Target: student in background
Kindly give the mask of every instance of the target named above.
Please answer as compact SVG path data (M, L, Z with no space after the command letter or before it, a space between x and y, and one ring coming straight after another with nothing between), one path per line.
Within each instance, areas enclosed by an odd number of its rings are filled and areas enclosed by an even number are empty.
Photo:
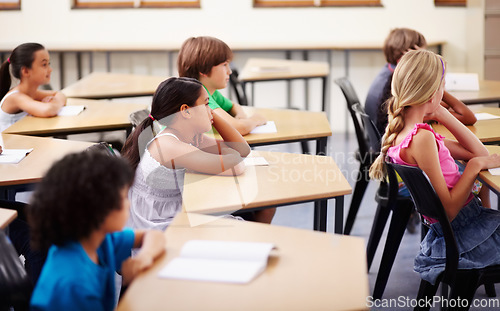
M242 136L221 117L213 112L208 105L209 95L198 80L189 78L173 78L163 81L158 87L153 97L151 113L134 131L127 139L121 153L132 165L136 172L135 182L129 193L131 204L131 216L128 224L135 228L153 228L164 230L170 223L173 218L182 208L182 196L185 170L208 174L236 175L244 173L243 158L249 154L250 148ZM203 134L212 129L212 124L224 140L217 140ZM166 127L157 135L153 136L154 121Z
M425 37L420 33L414 30L406 28L396 28L390 32L384 43L383 50L387 63L379 73L373 82L368 92L365 104L365 109L367 113L374 122L381 134L385 132L385 128L387 124L387 108L385 103L391 95L391 83L394 70L401 57L407 52L411 50L427 48L427 43ZM447 92L445 90L441 104L448 109L458 120L467 125L475 124L476 119L473 113L467 106Z
M161 231L134 231L123 228L129 215L129 200L127 195L134 178L133 171L125 160L98 152L83 152L68 155L53 165L36 189L28 209L28 218L32 231L33 246L39 249L49 249L47 258L32 296L31 310L115 310L115 271L121 271L124 284L128 284L142 271L151 266L155 258L165 251L165 238ZM130 258L131 248L141 247L136 257Z
M37 43L24 43L15 48L7 60L0 66L0 132L16 122L24 116L28 114L39 117L54 117L66 103L66 97L61 92L40 90L39 87L49 83L52 70L50 66L50 59L48 51L41 45ZM12 88L11 74L20 81L18 85Z
M214 113L221 117L238 131L242 135L246 135L256 127L267 122L265 118L259 114L255 114L249 117L245 113L240 105L224 97L218 90L226 88L231 72L229 65L233 56L231 49L222 41L215 37L192 37L188 39L183 43L179 52L177 63L179 76L197 79L202 83L210 96L209 103L210 108L214 110Z
M489 155L487 150L475 135L470 131L447 109L440 104L444 93L445 77L445 63L442 57L426 50L418 50L405 53L395 70L392 83L392 96L388 101L389 120L382 142L381 153L370 169L370 177L377 179L384 179L384 162L387 155L394 163L420 167L425 172L441 201L453 228L459 252L458 269L478 269L489 265L500 264L499 242L500 238L500 211L484 208L472 192L474 181L481 170L500 166L500 158L498 154ZM444 270L446 258L446 249L439 223L432 219L426 219L432 225L421 245L421 250L415 260L414 270L420 274L421 278L434 284L439 274ZM423 121L428 118L439 121L456 137L458 141L449 140L434 132L430 126ZM468 160L464 173L459 172L455 159Z

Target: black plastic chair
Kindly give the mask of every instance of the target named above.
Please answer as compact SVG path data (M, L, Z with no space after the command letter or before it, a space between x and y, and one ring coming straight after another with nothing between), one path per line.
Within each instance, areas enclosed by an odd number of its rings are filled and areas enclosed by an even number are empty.
M14 247L3 230L0 230L0 311L8 310L12 307L16 310L29 310L29 303L32 291L32 284Z
M414 206L410 197L402 197L398 195L397 188L391 188L386 181L382 181L375 196L375 200L377 203L377 208L367 246L367 257L368 271L370 268L377 248L390 214L392 214L389 230L383 252L382 258L378 272L373 293L374 299L380 299L384 293L395 258L404 234L411 214L414 210ZM368 137L367 144L371 150L380 150L381 135L373 122L363 109L359 103L352 105L352 108L365 133L365 137Z
M100 143L96 143L90 146L85 150L88 152L99 152L103 153L107 155L113 156L117 156L117 154L113 148L112 145L106 142L98 142Z
M244 85L243 84L238 78L239 73L237 69L233 68L232 67L232 72L230 76L230 84L235 94L239 104L242 106L248 106L248 101Z
M142 109L144 110L139 110L134 112L129 115L129 120L132 124L133 130L144 120L149 117L150 111L147 109ZM154 137L157 133L159 133L160 128L156 121L153 124L153 133Z
M432 300L440 283L450 286L450 293L447 299L462 299L468 301L468 306L463 308L452 308L455 310L461 309L468 310L477 289L481 285L485 285L486 292L490 297L495 295L493 284L500 283L500 265L491 266L481 269L458 269L459 254L453 230L447 216L443 206L427 176L420 168L386 162L388 169L390 183L397 183L395 172L397 172L409 190L418 212L422 215L435 219L440 223L445 241L446 247L446 264L444 272L440 275L435 285L433 285L426 281L422 280L419 289L417 299L425 299ZM416 307L415 310L429 310L426 307L420 308Z
M360 102L356 93L350 81L345 77L334 80L335 82L341 89L346 99L347 107L352 119L355 129L356 136L358 144L358 150L356 150L355 155L356 160L359 161L360 165L346 221L344 228L344 234L349 235L352 229L355 219L368 184L370 180L369 173L369 168L378 155L380 148L373 148L376 144L375 142L370 146L370 140L365 131L362 122L353 109L353 106L357 104L360 105Z

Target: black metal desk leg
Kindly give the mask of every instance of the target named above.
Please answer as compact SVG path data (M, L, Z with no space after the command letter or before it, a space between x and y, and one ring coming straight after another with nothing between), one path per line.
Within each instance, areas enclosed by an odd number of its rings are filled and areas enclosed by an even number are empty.
M322 80L323 85L322 92L322 111L326 113L327 115L328 120L329 118L329 113L330 109L326 107L327 97L327 77L323 77Z
M326 232L327 200L325 199L323 200L318 200L314 201L314 230Z
M326 151L327 144L327 137L323 137L316 140L316 155L319 155L326 156L327 149Z
M65 76L64 71L65 73L64 64L64 52L60 51L62 52L59 52L59 59L60 83L60 89L63 89L65 85Z
M343 233L344 210L343 212L344 205L344 196L338 196L336 197L335 198L335 204L334 233L340 234L344 234Z
M79 52L76 52L77 71L77 77L79 81L82 77L82 65L81 52L78 51Z

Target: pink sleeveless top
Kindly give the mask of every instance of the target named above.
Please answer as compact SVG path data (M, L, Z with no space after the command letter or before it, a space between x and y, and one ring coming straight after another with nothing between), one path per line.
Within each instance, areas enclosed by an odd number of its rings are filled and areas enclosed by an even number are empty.
M393 146L388 149L387 154L396 164L402 164L412 166L417 166L414 164L410 164L401 159L400 154L401 149L408 148L414 136L418 131L420 129L430 130L435 136L438 147L438 155L441 167L445 181L449 189L453 188L458 181L461 175L458 169L458 167L444 143L444 137L434 132L430 125L423 123L417 123L414 128L404 139L399 145Z
M402 164L412 166L417 166L417 165L408 163L401 159L400 154L401 149L408 148L414 136L418 131L420 129L429 130L434 134L438 147L438 156L445 181L447 185L448 189L452 189L459 179L461 175L459 171L458 167L450 153L448 148L444 145L444 137L434 132L430 125L423 123L417 123L414 128L404 139L399 145L393 146L388 149L387 154L396 164ZM437 220L424 216L425 219L431 224L437 222ZM468 204L473 198L472 192L465 203Z

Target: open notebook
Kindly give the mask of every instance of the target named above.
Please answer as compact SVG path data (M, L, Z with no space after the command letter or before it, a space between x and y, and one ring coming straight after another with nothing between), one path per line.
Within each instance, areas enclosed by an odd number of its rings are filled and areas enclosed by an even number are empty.
M26 157L26 155L30 153L33 149L29 149L3 149L2 153L0 155L0 164L16 164Z
M159 276L163 278L168 278L192 280L237 283L248 283L263 271L267 265L268 256L274 247L273 243L242 242L232 241L191 240L185 243L182 248L179 256L171 261L159 272Z

